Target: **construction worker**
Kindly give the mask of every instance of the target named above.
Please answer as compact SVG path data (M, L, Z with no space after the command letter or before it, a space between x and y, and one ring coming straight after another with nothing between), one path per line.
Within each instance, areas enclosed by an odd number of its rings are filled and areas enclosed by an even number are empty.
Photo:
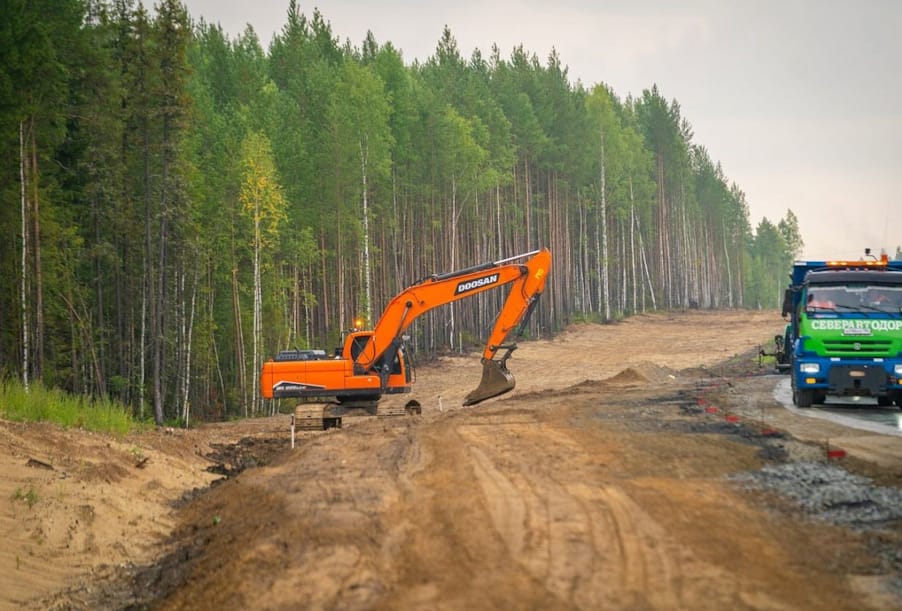
M836 304L830 291L818 289L809 291L807 305L807 309L835 309Z
M870 307L885 311L889 311L891 307L891 302L890 297L887 292L880 288L873 287L868 290L868 303Z

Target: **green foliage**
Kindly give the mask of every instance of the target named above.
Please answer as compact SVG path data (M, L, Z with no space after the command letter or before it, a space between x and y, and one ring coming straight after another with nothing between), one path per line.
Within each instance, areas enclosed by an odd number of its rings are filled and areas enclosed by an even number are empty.
M38 383L30 385L27 391L22 384L14 381L0 381L0 417L10 420L28 422L42 421L55 423L67 428L80 428L86 430L124 435L141 427L132 417L127 407L109 400L94 400L84 396L75 396L56 389L49 389Z
M786 229L794 222L794 216L788 217L776 226L766 218L762 219L757 227L750 251L751 258L747 288L748 304L753 307L778 308L782 304L783 294L786 287L786 275L791 268L797 246L790 245L786 240L787 232L791 237L795 232ZM787 271L783 274L775 274L770 271L775 269Z

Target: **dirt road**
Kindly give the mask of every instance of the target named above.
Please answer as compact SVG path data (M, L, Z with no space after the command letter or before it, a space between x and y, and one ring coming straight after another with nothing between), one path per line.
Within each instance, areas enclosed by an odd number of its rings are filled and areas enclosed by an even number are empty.
M419 370L415 393L423 406L422 417L345 418L343 429L299 434L296 449L289 449L287 417L148 434L121 442L75 433L3 423L3 473L19 473L13 487L38 490L36 502L10 492L1 524L13 551L0 552L3 579L22 577L0 604L38 608L286 609L326 608L347 609L902 609L902 538L897 515L870 522L838 523L813 514L790 497L749 483L743 476L789 465L810 465L866 477L892 508L902 479L902 438L859 433L793 416L774 403L775 380L753 357L757 347L782 329L775 312L693 312L639 316L615 325L576 325L554 339L523 343L508 365L518 378L515 392L468 409L459 407L481 372L477 357L447 358ZM211 457L219 472L233 475L209 489ZM849 442L846 457L830 461L827 450ZM24 466L28 456L53 466L52 470Z

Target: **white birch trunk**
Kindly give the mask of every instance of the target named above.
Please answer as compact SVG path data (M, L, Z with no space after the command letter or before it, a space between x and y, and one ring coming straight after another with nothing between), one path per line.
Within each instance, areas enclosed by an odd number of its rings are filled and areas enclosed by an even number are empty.
M141 313L139 359L139 416L143 420L146 395L145 396L146 373L146 347L147 301L147 272L145 271L145 276L143 284L141 309Z
M604 301L603 285L601 281L603 264L602 259L601 235L603 231L601 227L601 214L599 210L595 215L595 251L596 255L595 264L595 272L598 280L595 288L597 309L601 314L603 299Z
M579 241L581 253L581 270L579 275L580 285L579 293L580 297L580 312L585 315L588 312L590 303L590 290L588 278L588 271L590 264L589 260L588 247L587 207L578 192L578 203L580 227L580 241Z
M456 269L456 233L457 227L456 188L456 176L452 176L452 205L451 216L452 220L451 224L450 253L450 270ZM456 323L455 315L456 313L456 305L452 302L449 306L449 346L453 352L454 346ZM459 349L462 353L462 344Z
M728 289L728 307L732 309L733 307L733 288L731 264L729 254L726 231L725 222L723 222L723 239L724 253L727 271Z
M602 281L604 304L604 318L607 322L611 317L608 267L609 263L608 250L606 207L607 203L606 198L606 179L604 135L602 131L601 138L600 163L601 208L600 211L601 216L602 240Z
M252 356L252 370L255 374L251 376L252 394L250 400L252 407L252 413L256 415L258 408L258 377L256 373L259 369L259 360L260 338L262 327L262 286L260 253L261 249L260 206L259 197L255 202L254 225L254 258L253 269L254 283Z
M365 289L365 313L367 325L374 325L372 310L371 261L369 246L370 239L369 235L367 174L368 170L368 146L365 135L363 139L359 143L361 164L363 196L362 194L363 232L364 283Z
M639 249L644 275L646 279L653 310L657 309L653 283L650 274L647 260L646 258L644 244L642 239L641 228L638 218L636 220L637 228L639 232ZM645 309L645 293L643 290L643 312Z
M196 304L197 287L199 282L199 273L196 266L195 271L195 276L191 300L188 326L185 341L186 346L185 351L185 364L183 404L183 419L185 428L189 427L190 405L189 401L190 391L192 350L193 327Z
M26 278L28 245L27 226L27 208L25 163L26 163L24 128L24 120L19 125L20 147L20 187L22 232L21 293L23 351L23 366L22 373L23 385L27 393L29 389L29 338L28 327L29 323L27 303L27 287Z
M635 240L636 232L636 219L634 197L632 176L630 174L629 180L630 216L630 250L632 293L632 313L638 312L638 301L637 296L638 286L636 248Z
M619 308L621 315L627 311L628 305L627 301L628 297L628 268L626 263L628 259L626 248L626 233L623 220L619 222L620 250L620 267L621 271L620 278L620 301Z

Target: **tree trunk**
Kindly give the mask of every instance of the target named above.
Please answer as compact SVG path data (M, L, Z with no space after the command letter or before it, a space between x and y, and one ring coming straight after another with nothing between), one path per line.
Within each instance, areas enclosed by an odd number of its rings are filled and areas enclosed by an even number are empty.
M146 352L147 318L148 316L147 307L148 298L147 281L146 277L142 283L141 315L139 349L139 416L143 421L146 397L145 393L146 375Z
M450 251L449 258L450 259L448 271L456 269L455 263L457 231L456 188L457 187L456 176L452 176L451 193L451 236L449 242L449 247ZM454 339L456 327L456 308L454 303L450 303L448 308L449 310L449 347L453 352L454 346ZM462 352L462 345L459 350Z
M638 301L637 297L638 285L638 267L636 253L636 218L635 205L633 195L633 188L632 175L629 179L630 215L630 263L632 291L632 306L631 311L634 315L638 310Z
M192 290L188 320L188 326L185 335L184 382L183 387L182 418L185 428L189 427L190 405L190 392L192 349L193 327L195 313L197 289L199 281L199 274L196 263L195 270L195 275Z
M367 182L368 176L368 148L362 141L359 143L360 151L362 186L362 201L363 241L364 275L365 297L366 302L365 307L365 313L367 324L371 326L374 324L372 304L373 300L371 281L372 274L371 267L371 258L369 246L370 242L369 229L368 194L368 186Z
M641 228L638 217L636 220L637 227L639 238L639 248L642 266L647 283L648 292L651 300L653 310L657 309L656 298L655 299L654 285L650 274L643 241ZM646 310L645 297L645 291L642 292L642 310Z
M88 319L91 323L91 340L93 345L95 334L98 340L97 345L99 365L98 370L99 374L95 382L96 392L100 395L107 396L106 371L107 360L106 347L107 343L106 339L109 327L106 323L105 304L105 298L104 267L99 256L95 254L92 258L92 264L94 272L94 288L95 310L94 315ZM101 216L100 211L102 205L97 194L93 194L90 199L91 203L91 216L95 243L100 244L103 240L101 233ZM93 331L96 326L96 333Z
M237 263L232 268L232 295L233 317L235 328L235 345L236 349L235 360L237 370L238 382L242 395L242 406L244 418L248 416L248 404L246 392L247 386L247 378L245 352L241 314Z
M32 236L34 287L34 311L35 315L33 372L35 380L41 380L43 375L44 336L45 332L43 298L42 263L39 194L39 179L36 134L36 129L33 116L30 121L31 158L32 218L33 229Z
M262 242L260 201L258 197L255 201L254 222L253 283L253 312L252 335L252 347L251 412L256 415L258 413L259 403L258 381L260 342L262 330L262 289L261 256Z
M144 202L144 224L145 242L144 263L142 267L144 275L143 315L146 315L146 319L142 317L142 327L148 327L142 330L141 372L142 414L145 397L146 367L146 358L143 343L147 341L152 352L156 345L155 339L158 331L157 302L155 287L156 282L153 253L152 224L152 209L150 160L151 154L148 118L144 117L142 121L142 153L143 171L142 178ZM151 364L154 360L151 355Z
M607 205L606 192L606 179L604 135L602 132L601 137L600 164L600 187L601 191L600 204L601 226L602 231L601 240L602 251L601 256L602 262L601 275L604 305L604 320L609 321L611 317L610 300L608 265L609 265L606 209Z
M22 337L23 348L22 353L22 378L25 391L29 391L29 324L27 290L28 233L28 217L26 172L27 158L25 147L25 129L23 120L19 124L20 147L20 184L22 244L21 253L21 293Z
M532 194L531 183L531 178L528 157L524 157L525 205L526 207L525 212L526 250L532 251L532 238L533 230L532 226L531 199Z
M727 272L728 292L728 307L733 309L733 285L731 263L729 253L729 249L727 241L727 235L725 221L723 224L723 243L725 260Z
M165 324L164 310L166 306L166 276L168 223L167 194L165 185L161 190L157 269L157 289L153 295L153 302L155 302L155 312L154 331L151 341L152 348L153 388L154 416L156 425L161 427L164 423L163 371ZM168 166L165 153L163 158L162 185L167 183L167 170Z

